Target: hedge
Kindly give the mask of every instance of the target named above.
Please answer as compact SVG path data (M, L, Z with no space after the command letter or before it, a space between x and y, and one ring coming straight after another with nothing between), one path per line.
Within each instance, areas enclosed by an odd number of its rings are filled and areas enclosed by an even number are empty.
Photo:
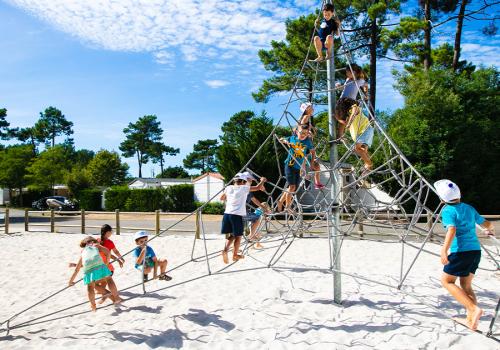
M182 184L159 189L130 189L125 186L118 186L108 189L105 193L105 206L106 210L115 210L149 212L160 209L164 211L179 212L188 212L194 210L194 185Z
M224 203L218 202L211 202L207 203L201 202L196 202L196 207L199 207L205 204L205 206L202 211L203 214L209 214L222 215L224 212L225 207Z
M51 196L53 192L49 190L45 191L30 191L32 190L25 192L22 193L22 206L24 207L30 207L32 206L32 202L40 199L44 197ZM11 198L11 206L17 207L21 207L21 197L18 195Z
M98 189L85 189L80 192L78 198L79 208L87 210L102 210L102 191Z

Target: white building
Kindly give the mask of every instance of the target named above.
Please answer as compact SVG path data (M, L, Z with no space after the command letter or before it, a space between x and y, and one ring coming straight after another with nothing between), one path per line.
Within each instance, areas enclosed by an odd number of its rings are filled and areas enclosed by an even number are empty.
M165 178L137 178L130 182L127 186L131 189L149 189L160 188L160 187L164 188L175 185L186 184L192 184L191 179L187 179Z
M206 173L192 180L194 188L195 201L206 202L219 193L224 187L224 179L222 175L218 173ZM220 202L220 197L221 193L212 201Z

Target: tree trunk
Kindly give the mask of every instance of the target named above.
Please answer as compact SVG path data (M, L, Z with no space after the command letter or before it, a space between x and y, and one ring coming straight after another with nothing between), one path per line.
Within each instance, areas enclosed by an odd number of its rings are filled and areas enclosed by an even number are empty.
M312 79L308 79L308 101L312 103L313 101L313 81Z
M431 60L431 22L430 24L431 19L431 15L430 0L426 0L424 6L425 25L424 30L424 69L427 70L429 69L432 63Z
M461 45L461 37L464 17L465 9L467 4L467 0L462 0L458 16L456 31L455 38L454 49L454 53L452 67L455 72L457 70L460 57Z
M22 207L23 207L23 196L22 187L20 187L19 190L19 206Z
M160 167L161 171L160 176L163 176L164 167L163 166L163 157L161 154L160 159Z
M371 24L371 34L370 57L370 105L369 107L373 115L375 115L376 99L376 87L377 65L377 52L376 52L378 41L377 43L378 37L378 27L375 18Z
M141 152L137 151L137 155L139 171L139 178L142 178L142 158L141 160L142 156L141 158L140 153Z

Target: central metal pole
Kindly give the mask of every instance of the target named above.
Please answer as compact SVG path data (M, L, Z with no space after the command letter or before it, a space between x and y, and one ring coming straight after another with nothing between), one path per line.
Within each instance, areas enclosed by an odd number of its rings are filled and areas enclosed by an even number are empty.
M338 170L333 170L338 160L337 144L334 142L330 142L330 153L329 157L330 165L331 195L331 199L334 203L332 210L329 212L331 224L329 228L330 232L329 236L332 241L331 259L334 263L332 275L333 275L333 294L335 303L341 304L341 273L340 247L340 241L339 237L340 231L340 215L338 202L340 201L339 194L339 177ZM328 100L329 132L329 137L330 141L336 140L336 121L334 117L336 101L335 86L335 72L334 49L332 46L331 55L327 60L327 78ZM332 0L327 0L326 3L332 3Z

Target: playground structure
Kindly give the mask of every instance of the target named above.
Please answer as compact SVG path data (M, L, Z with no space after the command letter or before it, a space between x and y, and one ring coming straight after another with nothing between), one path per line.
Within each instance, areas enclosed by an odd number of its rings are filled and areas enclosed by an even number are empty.
M266 202L272 210L261 223L261 229L267 233L262 240L279 242L270 259L262 268L280 268L277 264L296 240L311 232L325 232L329 246L330 260L324 270L332 273L333 291L333 301L338 304L342 303L341 276L345 275L396 289L419 300L426 305L425 298L412 294L411 290L405 289L407 279L420 254L428 254L424 246L432 239L442 244L442 238L433 234L440 221L441 204L433 187L412 165L386 133L380 122L373 113L362 90L359 102L369 116L375 132L374 144L370 151L375 167L369 172L361 172L362 162L354 152L354 143L346 139L337 140L333 115L336 95L334 56L324 62L310 62L309 57L312 47L313 33L308 52L284 110L273 131L242 169L250 172L258 179L261 175L253 170L256 155L268 145L272 145L277 166L280 177L266 183ZM313 190L309 180L315 173L310 170L302 180L293 199L293 206L284 212L277 212L277 196L286 190L286 183L282 169L283 153L288 150L279 142L276 134L277 126L288 125L292 131L298 121L291 112L298 110L298 104L312 99L325 102L329 115L329 134L318 134L315 140L317 153L323 160L320 170L325 189ZM385 281L374 280L359 273L346 272L341 267L341 254L344 241L355 237L359 223L379 235L376 239L380 244L393 243L402 245L396 284L392 278ZM203 277L224 273L233 267L235 262L215 271L210 261L220 255L220 251L209 252L201 207L159 233L151 239L171 233L177 225L195 214L201 240L194 238L191 257L186 263L205 263L207 270ZM21 314L67 289L66 287L2 322L5 332L35 324L50 316L55 315L58 311L15 324L11 323ZM500 267L498 260L498 249L482 246L491 271L497 271ZM341 28L341 46L338 50L343 53L352 71L352 49L346 34ZM300 89L298 83L305 74L315 77L312 91ZM494 330L496 318L495 314L486 333L490 337L495 337ZM249 249L255 242L247 241L242 253L250 254ZM125 289L141 286L146 294L146 282L142 281ZM197 257L195 253L198 243L202 244L203 254ZM406 259L407 251L413 249L415 253L411 259ZM318 81L326 75L327 89ZM341 143L345 151L340 157L338 148ZM387 232L393 234L389 239L382 236ZM249 269L242 268L230 272L245 271ZM222 191L213 196L212 200L220 196ZM180 268L182 264L169 270Z

